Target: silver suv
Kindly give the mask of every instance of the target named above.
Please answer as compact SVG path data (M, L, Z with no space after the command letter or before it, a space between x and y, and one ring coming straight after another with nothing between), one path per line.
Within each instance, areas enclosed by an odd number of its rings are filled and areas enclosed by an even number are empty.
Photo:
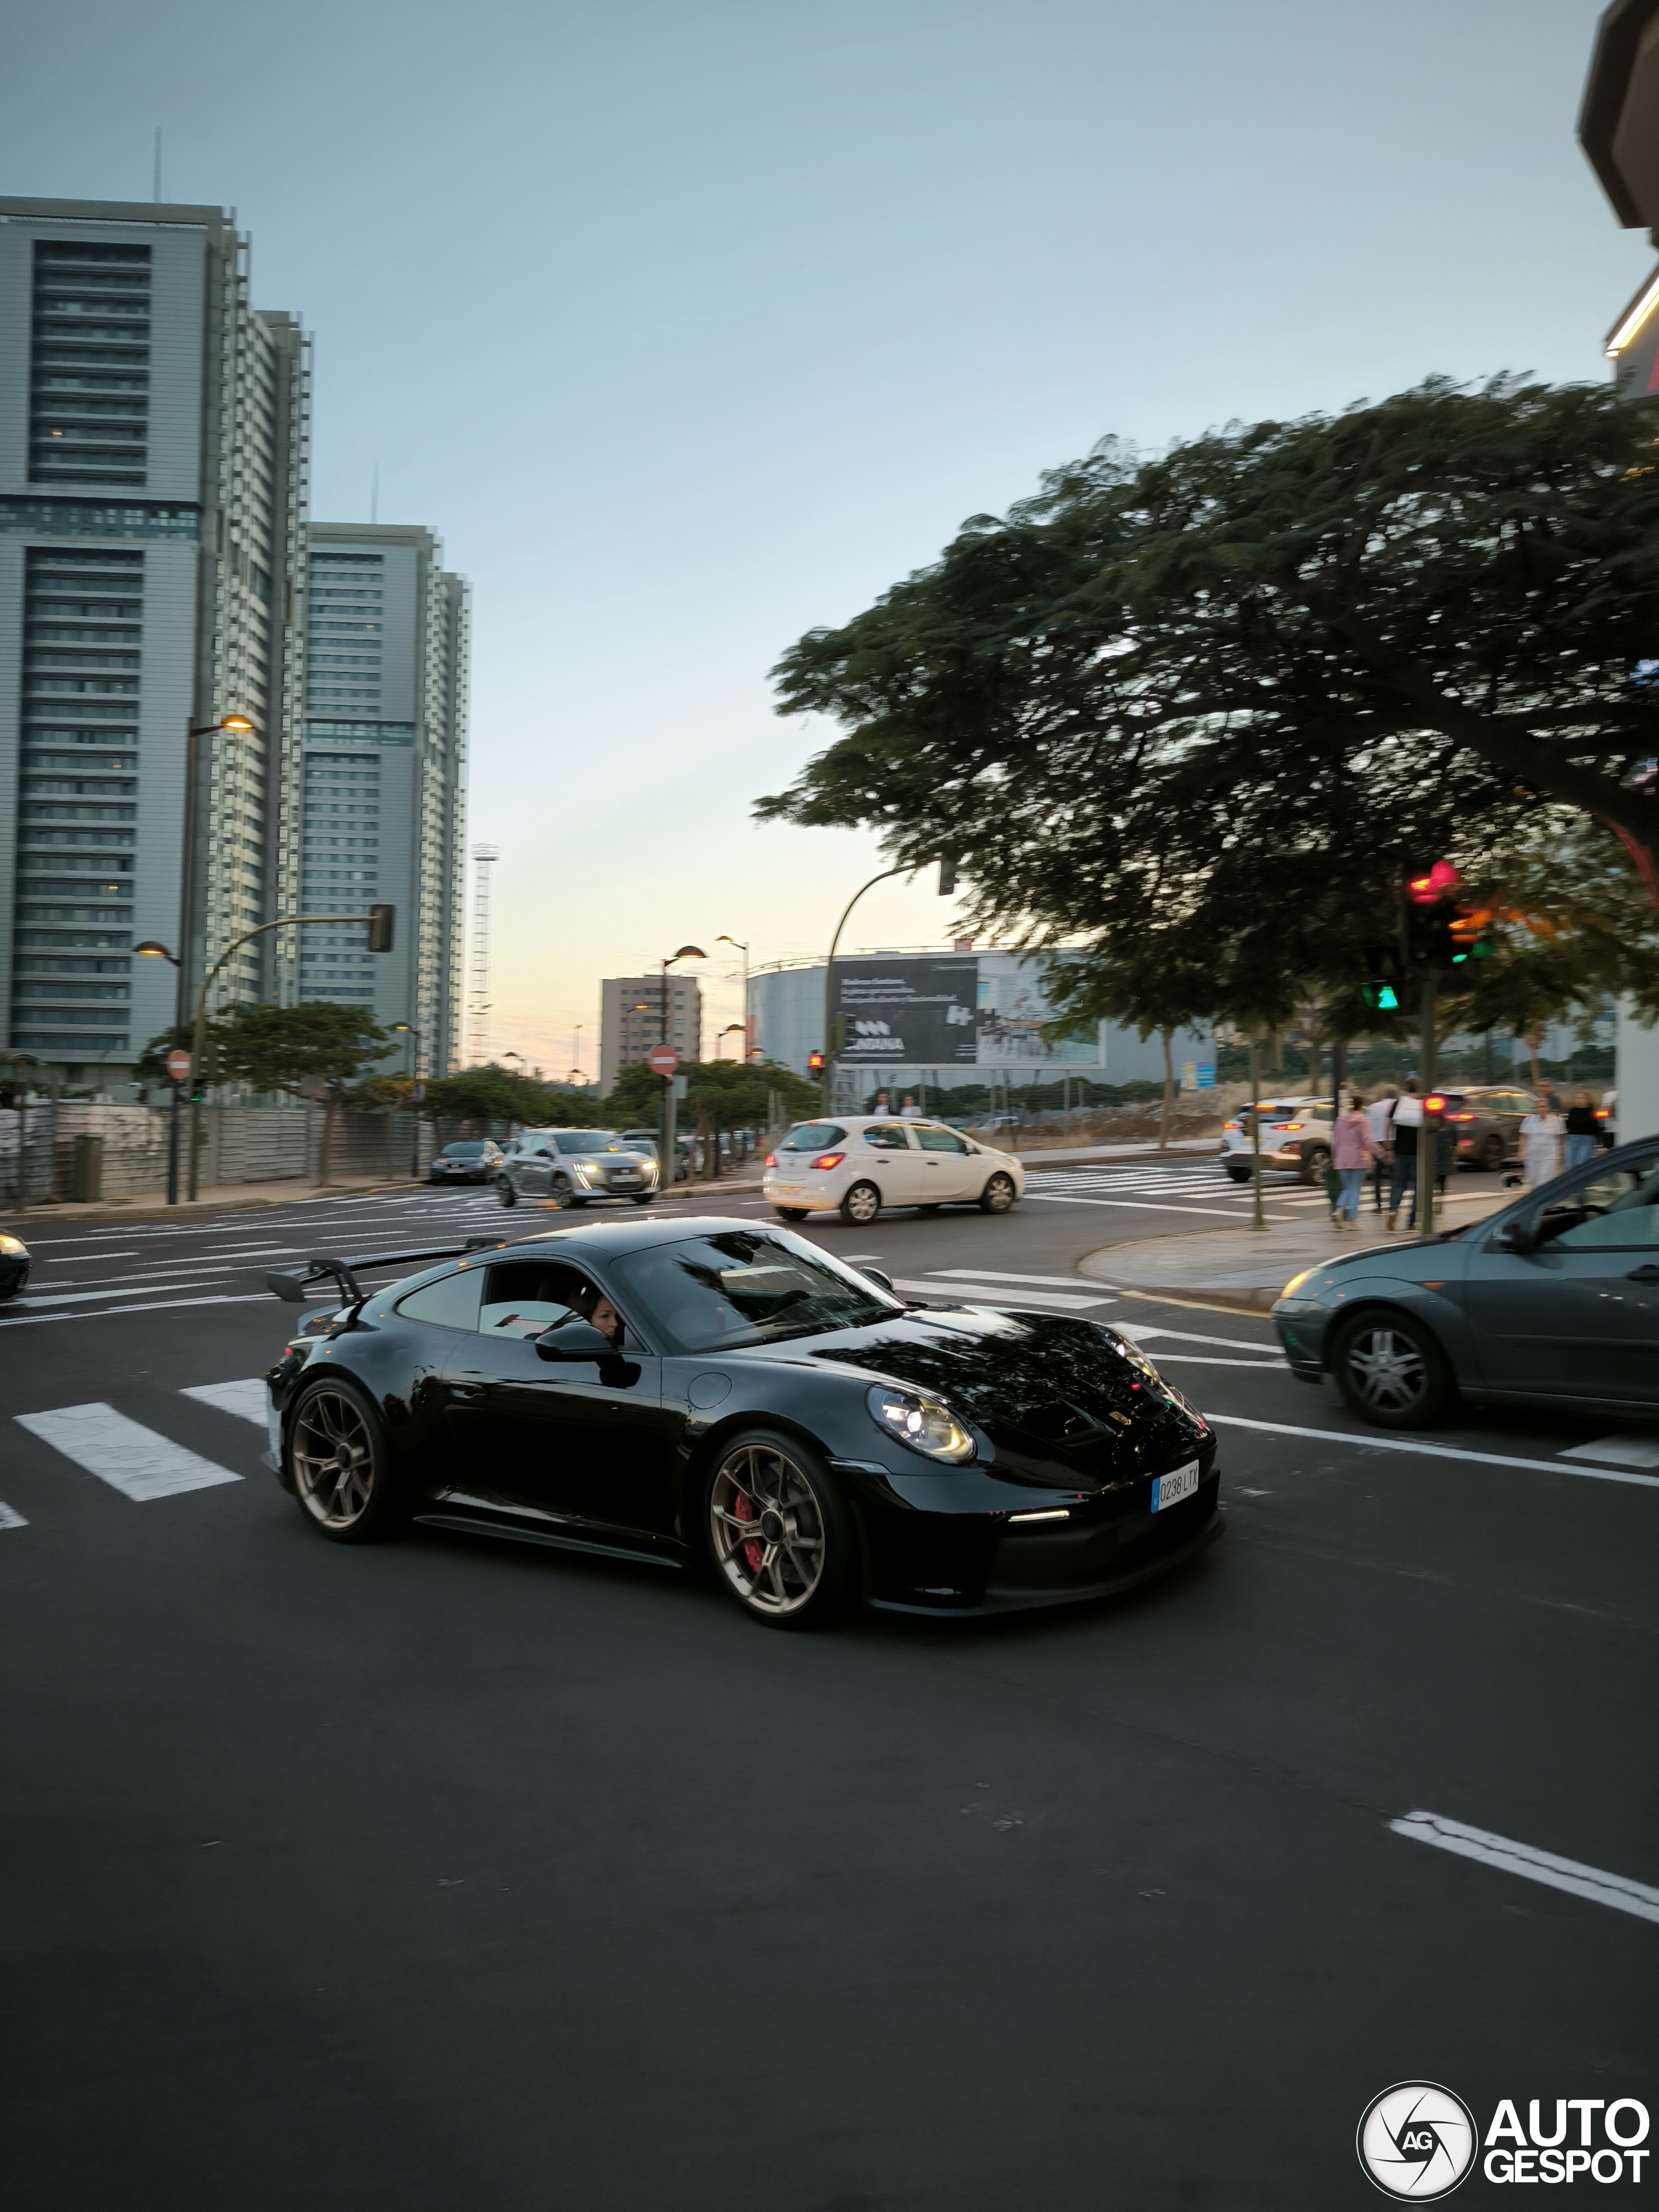
M639 1206L651 1201L658 1193L658 1164L654 1157L629 1145L624 1138L610 1130L557 1128L524 1131L496 1165L495 1185L501 1205L545 1202L563 1209L580 1207L599 1199L628 1200Z

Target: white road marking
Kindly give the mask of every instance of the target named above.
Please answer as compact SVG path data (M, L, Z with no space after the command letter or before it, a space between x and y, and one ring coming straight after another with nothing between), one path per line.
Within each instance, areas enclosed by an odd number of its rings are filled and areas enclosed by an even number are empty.
M91 1311L57 1312L26 1315L9 1319L0 1319L0 1328L70 1321L85 1322L112 1316L156 1311L184 1307L269 1301L270 1295L267 1291L245 1294L225 1294L198 1298L177 1299L143 1304L101 1307Z
M1417 1811L1388 1823L1391 1832L1654 1923L1659 1921L1659 1889L1431 1813Z
M1015 1291L987 1284L959 1283L942 1284L935 1280L911 1280L895 1278L895 1289L938 1298L951 1292L965 1300L991 1304L1024 1305L1081 1310L1115 1302L1111 1293L1084 1297L1051 1291Z
M17 1310L30 1310L38 1307L105 1301L116 1293L106 1287L100 1288L26 1293L11 1303ZM125 1282L151 1288L197 1287L168 1280L154 1280L142 1274L131 1277L112 1279L117 1282Z
M1212 1412L1204 1416L1213 1425L1225 1425L1306 1439L1344 1444L1367 1449L1384 1449L1483 1464L1523 1468L1570 1477L1628 1484L1659 1490L1659 1477L1583 1466L1564 1466L1559 1462L1479 1452L1439 1444L1422 1443L1366 1432L1328 1431Z
M1175 1211L1205 1214L1237 1220L1237 1209L1172 1204L1133 1199L1116 1200L1083 1196L1062 1197L1052 1194L1030 1192L1028 1188L1024 1197L1039 1201L1131 1208L1134 1210Z
M1659 1468L1659 1437L1650 1432L1630 1431L1595 1440L1565 1450L1558 1456L1604 1462L1619 1467Z
M961 1279L980 1283L1001 1283L1049 1285L1078 1291L1086 1286L1088 1279L1074 1274L1066 1278L1018 1273L1004 1271L963 1268L929 1271L930 1278L948 1280Z
M1119 1334L1140 1341L1154 1337L1170 1338L1182 1342L1200 1343L1224 1349L1251 1351L1281 1360L1285 1358L1276 1343L1255 1343L1249 1340L1218 1339L1213 1336L1167 1328L1158 1325L1132 1322L1121 1322L1113 1325Z
M8 1504L0 1501L0 1531L21 1528L28 1525L25 1517Z
M15 1417L19 1425L135 1502L146 1502L185 1492L238 1481L241 1477L174 1443L100 1401Z
M103 1261L111 1258L141 1256L140 1248L111 1252L100 1247L97 1251L84 1255L85 1260ZM26 1238L32 1255L46 1248L39 1243ZM82 1261L70 1261L63 1262L46 1262L42 1264L71 1266L85 1263Z
M264 1428L267 1419L267 1387L262 1376L222 1382L184 1388L181 1393Z

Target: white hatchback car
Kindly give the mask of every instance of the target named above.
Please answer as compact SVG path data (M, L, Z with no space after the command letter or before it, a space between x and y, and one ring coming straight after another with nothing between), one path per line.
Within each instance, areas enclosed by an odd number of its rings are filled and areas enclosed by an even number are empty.
M1265 1170L1293 1170L1304 1183L1320 1183L1330 1164L1333 1106L1329 1095L1316 1098L1304 1096L1259 1101L1261 1164ZM1224 1126L1220 1148L1222 1164L1234 1182L1249 1182L1254 1170L1250 1107L1246 1103Z
M991 1214L1006 1212L1024 1192L1024 1170L1016 1159L936 1122L857 1116L805 1121L792 1127L765 1160L763 1194L781 1218L793 1222L810 1213L836 1211L850 1224L867 1224L884 1208L914 1206L927 1210L946 1204L973 1205Z

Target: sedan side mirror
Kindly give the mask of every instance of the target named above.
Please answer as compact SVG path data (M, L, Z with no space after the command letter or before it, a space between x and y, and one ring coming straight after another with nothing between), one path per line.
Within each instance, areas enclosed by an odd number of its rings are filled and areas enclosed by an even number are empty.
M554 1325L533 1340L538 1357L547 1361L594 1361L616 1357L616 1348L609 1336L588 1322L574 1320Z
M1524 1255L1534 1250L1537 1241L1532 1225L1523 1220L1517 1220L1498 1233L1493 1240L1498 1248Z
M858 1270L890 1294L896 1294L894 1280L884 1271L878 1267L868 1265L860 1265Z

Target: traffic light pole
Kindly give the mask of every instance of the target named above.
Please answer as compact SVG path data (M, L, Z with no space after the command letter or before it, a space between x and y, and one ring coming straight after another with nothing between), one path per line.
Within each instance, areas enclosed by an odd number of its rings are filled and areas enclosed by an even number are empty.
M1434 1234L1434 1202L1438 1131L1425 1103L1436 1091L1437 974L1431 969L1423 980L1420 1014L1421 1066L1420 1084L1425 1106L1418 1133L1416 1212L1419 1240L1430 1241Z
M1267 1226L1263 1208L1259 1108L1260 1060L1258 1042L1252 1036L1249 1048L1251 1105L1253 1214L1251 1225L1254 1230L1265 1231Z

